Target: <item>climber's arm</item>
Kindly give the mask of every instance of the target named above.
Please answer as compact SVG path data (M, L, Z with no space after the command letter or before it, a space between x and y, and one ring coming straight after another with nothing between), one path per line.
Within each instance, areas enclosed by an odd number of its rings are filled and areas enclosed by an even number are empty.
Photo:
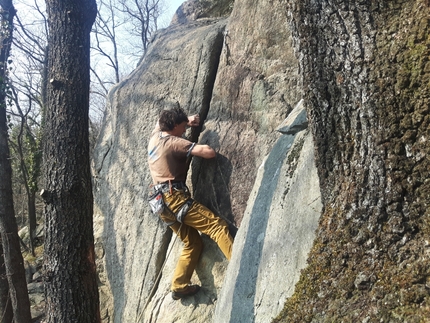
M207 159L214 158L216 155L216 153L214 149L207 145L205 145L195 144L191 151L191 155L201 157Z

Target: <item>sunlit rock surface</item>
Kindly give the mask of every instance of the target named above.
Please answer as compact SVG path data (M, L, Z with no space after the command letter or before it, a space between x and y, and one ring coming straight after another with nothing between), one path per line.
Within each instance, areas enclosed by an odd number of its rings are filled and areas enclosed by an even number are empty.
M102 318L104 322L243 322L239 318L255 316L255 322L264 322L275 316L294 287L312 241L320 209L319 188L314 165L311 135L307 129L306 117L299 120L300 127L285 134L276 130L287 118L301 98L297 61L293 53L291 35L285 23L286 14L280 5L261 0L257 8L248 0L237 1L228 19L205 17L173 24L156 35L147 54L133 73L110 92L109 103L94 159L95 233L101 298ZM211 145L217 152L217 158L210 160L193 159L189 173L188 184L196 199L239 228L236 238L233 259L228 263L214 242L204 237L205 247L192 282L202 284L202 290L195 297L173 302L169 290L171 277L182 245L161 222L151 214L146 200L150 179L146 158L147 143L161 110L178 104L190 114L199 113L204 121L204 126L188 134L194 140ZM299 116L306 115L305 105L301 104Z

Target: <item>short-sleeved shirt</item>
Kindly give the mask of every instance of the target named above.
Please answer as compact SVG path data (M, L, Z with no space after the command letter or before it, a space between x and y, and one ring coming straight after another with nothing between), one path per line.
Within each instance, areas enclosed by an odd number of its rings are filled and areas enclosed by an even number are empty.
M163 183L169 181L177 182L181 181L185 182L187 169L187 157L190 155L195 143L180 137L169 135L163 135L161 131L153 133L148 145L148 160L150 172L154 184Z

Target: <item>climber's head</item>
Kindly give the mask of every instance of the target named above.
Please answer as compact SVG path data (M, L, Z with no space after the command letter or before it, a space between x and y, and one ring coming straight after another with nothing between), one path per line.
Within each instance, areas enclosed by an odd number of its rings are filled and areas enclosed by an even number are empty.
M181 136L185 131L188 121L188 117L182 108L177 107L167 110L163 110L160 115L159 121L160 131L171 132L177 129L178 134L174 134Z

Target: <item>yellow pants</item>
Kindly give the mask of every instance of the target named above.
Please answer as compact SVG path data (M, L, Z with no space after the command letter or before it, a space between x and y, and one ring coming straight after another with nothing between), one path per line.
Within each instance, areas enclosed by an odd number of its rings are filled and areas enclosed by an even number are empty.
M216 242L228 260L230 260L232 251L233 239L230 234L226 222L212 213L209 209L199 203L194 201L190 207L182 222L183 223L176 222L169 227L177 234L184 243L184 247L180 256L173 276L171 288L172 291L180 291L187 287L198 261L203 246L199 231L207 235ZM168 192L163 194L165 203L172 212L165 210L161 215L161 219L168 224L177 220L174 215L190 197L189 191L183 189L179 190L173 189L171 194Z

